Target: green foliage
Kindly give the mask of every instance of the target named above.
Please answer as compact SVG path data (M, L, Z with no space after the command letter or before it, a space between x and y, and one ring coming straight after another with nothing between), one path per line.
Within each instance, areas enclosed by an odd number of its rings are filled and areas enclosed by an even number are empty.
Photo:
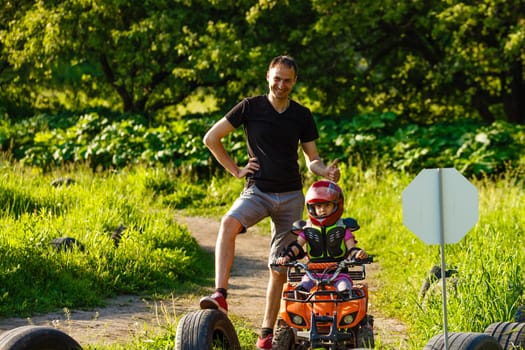
M149 292L161 293L195 283L195 276L205 277L211 261L205 259L202 251L186 229L175 222L169 209L155 200L153 194L146 186L147 171L139 168L134 171L122 171L118 173L93 176L88 169L71 171L70 175L74 181L57 187L52 186L50 175L42 176L23 168L3 166L4 175L0 184L3 212L0 218L0 314L7 315L11 314L28 315L34 312L45 312L60 307L86 307L99 305L104 298L116 294ZM71 249L56 250L51 244L52 239L62 237L73 237L79 244Z
M0 112L6 113L12 118L32 114L41 109L48 111L79 110L94 107L108 107L115 110L142 114L152 121L160 114L169 115L169 108L184 106L194 97L212 95L223 113L239 98L266 90L264 77L269 60L280 53L296 56L300 66L297 90L301 100L316 113L337 117L373 111L392 111L405 118L419 123L452 121L461 118L480 119L488 124L500 119L511 123L524 124L525 106L523 102L525 47L524 3L520 0L445 1L439 0L408 2L377 0L343 1L339 0L235 1L212 0L131 2L118 0L32 1L6 2L0 14Z
M200 1L170 2L165 1L132 3L118 0L82 1L58 1L51 4L38 1L6 13L5 24L0 27L0 36L3 52L2 56L9 73L19 77L19 90L31 92L38 96L38 101L29 101L34 107L75 109L89 107L111 106L116 110L128 112L139 112L148 115L167 106L175 106L202 88L211 87L235 90L230 82L238 82L239 75L232 68L243 62L248 67L234 23L239 23L247 6L240 3ZM9 89L13 97L16 91L16 85ZM54 89L67 96L53 93Z
M202 142L202 137L213 123L221 117L214 115L193 117L167 122L161 125L150 125L142 117L135 115L114 115L105 111L93 111L80 115L65 115L55 116L44 114L15 123L4 120L0 125L0 139L3 151L12 151L13 158L25 164L49 171L55 167L70 164L87 164L92 170L118 169L135 164L174 168L173 174L166 179L157 179L158 183L151 183L152 188L160 191L167 186L172 192L165 202L176 207L183 207L190 201L206 200L210 195L189 186L175 186L176 178L180 173L195 174L199 177L210 178L223 173L222 169ZM441 123L425 126L404 122L402 118L393 113L369 113L336 120L324 117L317 117L320 136L318 143L320 154L326 159L339 159L350 164L368 166L378 162L383 166L414 174L424 168L455 167L466 176L496 175L525 162L521 150L525 145L525 128L500 121L487 125L469 120ZM242 130L237 130L225 140L234 159L240 164L246 161L246 150Z
M436 0L421 2L373 1L321 1L312 2L312 6L319 15L302 38L304 42L316 48L312 51L301 52L301 62L312 68L307 77L309 96L321 106L315 111L339 115L343 112L388 110L420 122L448 121L458 118L482 118L487 124L499 118L514 123L523 123L524 106L520 101L524 85L523 70L525 35L522 14L525 9L522 1L489 0L473 3L461 1L449 2Z
M459 171L468 176L477 176L500 173L508 166L516 165L520 158L520 150L523 146L518 141L519 134L523 134L525 129L516 129L508 123L496 122L489 126L482 126L470 123L456 122L457 123L438 124L425 128L414 126L399 130L394 136L391 143L393 152L394 168L414 172L419 169L435 167L456 167Z
M160 171L154 171L151 175L146 178L146 188L161 196L163 204L178 209L195 208L203 210L209 214L222 211L224 207L230 205L241 191L244 185L244 181L228 176L219 177L215 176L208 180L206 186L203 186L196 177L186 174L183 177L179 172L168 169Z
M468 120L422 126L402 122L401 118L392 113L358 115L349 120L343 119L338 121L328 120L319 120L320 138L320 153L328 159L338 158L351 164L360 164L366 167L378 161L382 167L388 167L405 172L416 173L425 168L455 167L466 176L479 176L496 174L504 172L506 168L516 166L523 160L520 150L524 147L523 141L525 129L505 122L496 122L488 126Z
M191 171L208 170L210 161L209 153L203 144L201 137L217 117L213 116L201 119L188 118L180 121L173 121L166 125L150 127L142 117L136 115L115 117L94 111L78 116L68 116L57 117L40 115L15 124L5 122L0 128L0 135L4 135L2 147L5 150L12 149L14 158L27 165L35 166L48 171L54 167L73 163L88 164L94 171L112 168L122 168L131 164L159 164L185 168ZM231 140L239 139L240 133L232 135ZM61 123L54 122L60 118Z

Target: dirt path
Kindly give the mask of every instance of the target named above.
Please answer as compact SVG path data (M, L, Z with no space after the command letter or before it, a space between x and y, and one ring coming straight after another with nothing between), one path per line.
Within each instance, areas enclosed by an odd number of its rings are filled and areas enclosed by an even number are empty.
M198 308L198 297L174 297L171 301L153 302L131 295L118 297L107 301L106 307L89 310L63 310L58 312L35 316L29 319L12 318L0 319L0 332L27 324L52 326L66 332L82 345L99 345L126 342L133 336L141 336L146 337L157 332L162 332L165 325L176 322L176 317ZM256 226L236 239L236 257L231 275L228 299L230 314L241 317L258 330L264 311L267 270L266 265L269 243L269 237L260 234ZM371 303L370 312L374 317L376 338L387 348L402 348L399 344L405 343L405 326L395 320L387 319L381 316ZM187 225L189 230L203 248L213 252L219 223L217 219L176 216L177 220ZM378 266L371 264L368 273L368 282L372 301L374 291L378 288L374 283L374 273Z

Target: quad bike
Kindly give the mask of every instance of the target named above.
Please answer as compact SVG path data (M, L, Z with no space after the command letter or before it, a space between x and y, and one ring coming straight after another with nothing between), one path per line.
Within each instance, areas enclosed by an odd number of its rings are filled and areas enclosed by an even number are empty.
M374 260L370 257L366 259L336 262L306 263L294 261L279 266L288 266L288 280L283 289L281 304L280 315L274 337L273 345L274 349L287 350L310 350L319 349L338 350L374 347L373 328L373 317L367 314L368 304L368 288L366 283L355 283L366 278L365 265ZM345 271L353 283L352 291L338 291L334 285L336 278ZM305 273L316 285L308 292L296 289Z

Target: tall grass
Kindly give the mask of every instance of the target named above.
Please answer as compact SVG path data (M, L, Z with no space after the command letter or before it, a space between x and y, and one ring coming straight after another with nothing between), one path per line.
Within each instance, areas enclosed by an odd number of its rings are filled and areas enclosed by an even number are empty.
M451 287L447 300L448 330L458 332L468 331L481 332L492 322L511 321L517 306L525 304L525 274L524 269L525 219L522 213L525 200L523 179L518 177L516 173L509 173L497 179L484 179L472 181L479 191L479 220L473 228L459 243L445 245L445 259L448 267L457 270L456 284L449 283ZM428 293L421 299L419 293L424 280L432 266L440 265L440 250L438 245L426 245L403 225L401 193L414 177L377 169L372 170L346 169L343 184L347 194L346 213L359 219L362 229L356 233L360 245L376 256L376 261L381 267L379 278L383 287L371 295L373 302L387 314L404 320L409 328L408 333L409 344L399 344L397 348L421 349L433 335L444 331L441 289L436 293Z
M174 221L171 209L157 202L154 192L146 187L146 179L155 177L151 170L141 169L94 175L88 170L77 169L67 173L75 181L68 185L55 187L50 184L59 174L44 175L33 173L30 169L4 165L0 186L2 211L0 215L0 315L18 315L27 316L34 312L44 312L60 307L83 307L99 305L103 298L120 293L158 293L196 282L196 276L205 276L211 269L211 259L206 258L196 242L185 228ZM55 249L51 244L52 239L62 237L72 237L80 244L70 249ZM120 230L120 240L111 238Z

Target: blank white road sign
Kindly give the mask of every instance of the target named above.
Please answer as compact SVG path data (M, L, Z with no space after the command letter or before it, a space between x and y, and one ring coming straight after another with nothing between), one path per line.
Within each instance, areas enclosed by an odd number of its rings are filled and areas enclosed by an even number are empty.
M403 212L403 223L423 241L428 244L455 243L462 239L478 220L478 195L476 187L472 184L454 168L442 168L438 169L423 169L405 189L402 194Z

